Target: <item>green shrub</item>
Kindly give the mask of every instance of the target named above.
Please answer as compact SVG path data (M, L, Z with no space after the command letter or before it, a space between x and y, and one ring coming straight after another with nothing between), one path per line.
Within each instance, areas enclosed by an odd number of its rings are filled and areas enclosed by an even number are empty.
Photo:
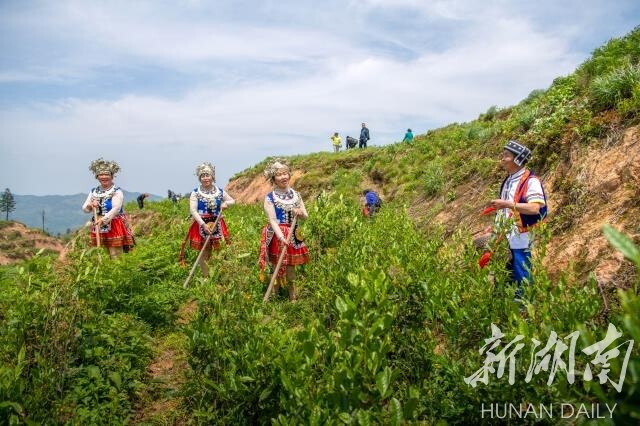
M482 141L484 141L488 140L494 136L496 132L494 128L492 127L486 127L488 128L484 128L478 132L478 139Z
M485 113L480 115L479 118L480 121L490 122L494 120L496 117L499 110L497 106L493 105L493 106L489 107Z
M576 74L584 87L588 87L592 80L596 77L605 75L628 64L636 65L640 63L640 27L636 27L635 29L623 37L611 39L606 45L595 49L591 58L586 61L576 70Z
M313 255L298 283L304 297L295 306L276 298L264 306L261 301L264 287L230 274L223 293L201 286L199 316L188 326L190 361L193 373L185 390L189 408L200 422L302 424L436 422L440 420L464 423L476 421L481 401L585 401L599 398L591 390L578 386L566 387L556 378L557 385L548 386L542 378L513 387L494 377L489 385L471 389L463 381L484 362L477 350L494 322L511 338L521 333L526 339L548 337L550 329L563 336L575 331L578 324L583 324L585 336L599 328L600 301L595 281L583 287L566 284L563 280L552 283L536 259L534 267L534 284L527 293L534 303L526 307L530 320L524 321L511 299L513 295L506 269L506 244L503 240L493 260L485 271L475 268L477 252L460 249L460 236L445 242L438 233L426 237L418 232L397 205L385 205L374 221L364 221L356 208L347 208L338 195L326 195L310 208L311 215L304 227ZM517 366L517 375L525 377L527 364ZM544 251L545 233L542 227L540 249ZM529 359L531 354L525 351L521 359Z
M151 342L148 333L148 326L126 314L116 314L105 317L103 321L87 323L80 330L81 336L78 351L80 355L77 367L73 368L69 378L71 382L70 389L62 404L65 410L70 410L70 420L78 424L110 424L124 422L130 417L133 407L131 401L142 385L146 367L151 358Z
M522 132L528 131L533 125L537 117L537 110L530 108L525 109L516 116L516 120Z
M529 105L535 102L540 100L545 95L546 91L547 90L539 89L533 89L529 94L522 102L522 104L527 105Z
M622 115L630 117L635 117L637 124L638 116L640 113L640 83L636 83L632 90L631 95L628 99L624 99L620 101L617 105Z
M445 182L445 174L441 163L437 161L433 161L426 164L423 174L422 180L423 184L422 188L426 196L430 196L434 195L438 193L444 188Z
M595 77L590 86L589 96L594 110L599 111L615 107L622 101L632 97L634 92L640 84L640 66L629 64L604 75Z

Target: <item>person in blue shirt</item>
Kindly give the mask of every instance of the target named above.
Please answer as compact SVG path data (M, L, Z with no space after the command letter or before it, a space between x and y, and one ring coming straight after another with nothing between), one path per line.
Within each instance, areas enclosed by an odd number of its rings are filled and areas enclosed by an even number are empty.
M367 217L372 218L376 212L381 208L382 202L380 198L376 192L370 189L365 189L362 194L363 194L364 202L363 214Z
M403 141L404 142L409 142L409 143L413 141L414 137L411 129L409 128L405 134Z

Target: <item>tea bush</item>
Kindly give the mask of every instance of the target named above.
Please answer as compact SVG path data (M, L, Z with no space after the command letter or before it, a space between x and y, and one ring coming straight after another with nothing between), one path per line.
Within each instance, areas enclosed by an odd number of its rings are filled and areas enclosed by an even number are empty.
M479 403L490 401L577 401L598 398L590 387L563 385L564 376L556 379L556 386L547 386L543 378L511 387L504 379L473 389L463 381L484 362L478 350L494 322L511 338L518 334L544 341L553 330L563 337L581 327L587 333L601 329L601 306L595 281L584 287L569 286L562 282L551 282L539 264L534 268L535 284L528 291L533 304L529 304L524 318L518 305L512 302L513 290L500 255L487 270L477 270L474 251L459 249L464 242L460 236L446 243L439 236L425 237L418 232L397 205L386 206L373 221L363 220L356 206L334 194L326 194L310 209L311 217L303 226L312 250L312 261L298 281L302 298L295 306L277 297L266 306L260 301L264 288L253 277L221 271L222 288L201 287L199 316L188 326L190 362L193 372L185 390L189 407L200 422L292 424L393 423L412 421L471 423L477 421ZM517 373L521 379L526 375L526 365L518 364ZM521 359L530 359L526 350ZM240 206L234 214L242 214Z
M38 256L20 265L0 268L0 409L0 417L12 423L39 422L90 424L126 423L131 415L136 393L146 379L145 370L151 356L151 329L170 326L177 308L188 294L177 283L186 273L176 263L180 239L184 226L171 203L149 203L149 210L154 210L162 218L154 228L155 238L140 238L135 251L111 262L101 249L86 249L87 237L79 239L66 264L59 264L52 258Z

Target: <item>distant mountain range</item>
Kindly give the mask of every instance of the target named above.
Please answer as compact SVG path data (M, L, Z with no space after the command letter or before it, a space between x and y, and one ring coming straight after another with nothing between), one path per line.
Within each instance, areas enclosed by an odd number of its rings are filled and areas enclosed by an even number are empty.
M82 211L81 207L86 199L87 194L80 193L71 195L53 195L41 196L13 194L16 204L16 210L9 214L9 219L19 221L32 228L42 228L42 213L44 209L44 229L52 235L65 234L68 230L72 230L83 225L90 219L90 215ZM125 204L136 199L141 193L136 192L124 191ZM163 200L163 197L151 194L144 202ZM3 213L1 220L5 218Z

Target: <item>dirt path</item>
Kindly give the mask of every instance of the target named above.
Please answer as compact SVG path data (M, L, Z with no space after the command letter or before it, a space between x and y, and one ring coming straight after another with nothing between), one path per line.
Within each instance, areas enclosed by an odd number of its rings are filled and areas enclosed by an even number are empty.
M176 324L176 330L156 337L155 354L154 358L147 368L150 379L148 384L139 394L140 400L132 420L132 424L173 425L182 425L187 424L188 415L181 411L182 401L180 391L185 381L185 374L189 368L186 358L186 336L179 330L179 326L190 322L197 310L197 303L193 299L180 307Z

